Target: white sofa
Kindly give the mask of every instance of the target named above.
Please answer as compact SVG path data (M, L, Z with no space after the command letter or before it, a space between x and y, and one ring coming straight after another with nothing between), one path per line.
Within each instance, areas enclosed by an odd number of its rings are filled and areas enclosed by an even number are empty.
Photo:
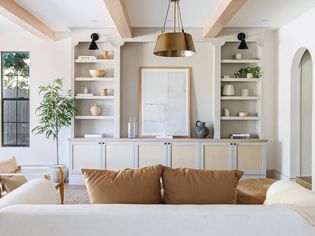
M152 235L175 236L179 235L184 236L192 235L209 236L213 235L218 236L292 236L315 236L315 228L302 216L284 205L272 205L268 206L252 205L114 205L47 205L57 203L54 187L43 180L36 180L26 184L13 194L13 192L0 201L0 225L0 236L44 236L60 235L75 236L85 235L100 236L125 236L130 235L145 236ZM286 189L299 188L296 184L283 181L279 181L268 190L267 198L273 197L278 192Z

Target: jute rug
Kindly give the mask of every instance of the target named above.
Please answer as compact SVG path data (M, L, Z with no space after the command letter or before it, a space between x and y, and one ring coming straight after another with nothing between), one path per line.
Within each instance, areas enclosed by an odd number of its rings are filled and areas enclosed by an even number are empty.
M87 191L85 186L83 185L69 185L67 184L65 185L64 204L89 204L89 201Z

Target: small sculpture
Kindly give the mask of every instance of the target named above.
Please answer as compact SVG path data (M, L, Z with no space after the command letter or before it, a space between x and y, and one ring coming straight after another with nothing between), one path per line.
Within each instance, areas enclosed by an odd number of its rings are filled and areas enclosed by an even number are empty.
M204 122L197 120L199 121L196 121L195 133L196 137L200 138L204 138L208 136L209 134L209 129L205 126L206 124L206 122Z

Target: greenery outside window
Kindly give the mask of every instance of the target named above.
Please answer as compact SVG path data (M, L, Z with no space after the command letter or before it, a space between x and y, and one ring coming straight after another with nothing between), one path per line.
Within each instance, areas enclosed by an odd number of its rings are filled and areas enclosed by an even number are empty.
M29 77L30 73L29 62L29 52L1 52L1 86L2 90L1 95L1 120L2 146L29 146L30 129L29 124L29 87L30 81Z

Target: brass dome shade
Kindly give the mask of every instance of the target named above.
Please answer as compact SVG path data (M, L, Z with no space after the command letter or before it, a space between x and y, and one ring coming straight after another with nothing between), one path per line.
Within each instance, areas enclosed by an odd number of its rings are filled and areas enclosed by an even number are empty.
M154 51L154 55L166 57L186 57L194 55L196 52L192 38L193 37L189 34L184 32L173 32L169 33L164 33L159 35L156 44Z
M182 21L181 13L179 3L180 0L169 0L168 8L166 14L163 27L162 29L162 33L158 36L153 54L158 56L169 57L186 57L194 55L196 52L192 37L190 34L184 32L184 27ZM166 23L168 15L170 9L171 1L174 6L174 13L173 15L174 19L173 21L174 25L173 32L166 32ZM178 20L178 26L177 23L177 18Z

